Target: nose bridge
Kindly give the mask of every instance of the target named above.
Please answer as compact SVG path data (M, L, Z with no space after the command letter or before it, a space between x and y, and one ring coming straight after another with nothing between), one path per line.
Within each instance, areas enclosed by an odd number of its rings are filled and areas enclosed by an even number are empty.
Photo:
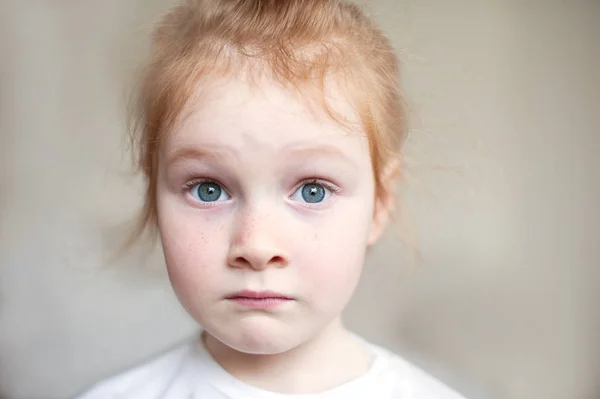
M246 242L260 237L269 235L268 231L272 222L269 220L275 210L273 205L264 203L262 204L252 204L248 203L239 211L236 224L236 239L240 240L240 242ZM261 237L265 239L269 237Z
M285 266L289 261L289 256L282 244L279 226L278 212L275 204L263 203L259 204L253 203L245 206L237 213L232 240L230 245L229 264L238 267L250 267L254 269L262 269L270 265Z

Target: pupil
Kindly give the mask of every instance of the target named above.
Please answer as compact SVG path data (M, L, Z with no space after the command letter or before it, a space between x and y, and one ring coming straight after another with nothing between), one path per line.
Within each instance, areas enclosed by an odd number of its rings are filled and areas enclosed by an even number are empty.
M312 184L307 184L303 187L302 192L302 196L304 200L308 203L317 203L323 201L325 195L325 191L323 187L319 184L311 183Z
M219 199L221 195L221 188L215 183L209 182L201 183L198 187L198 195L201 200L205 202L213 202Z

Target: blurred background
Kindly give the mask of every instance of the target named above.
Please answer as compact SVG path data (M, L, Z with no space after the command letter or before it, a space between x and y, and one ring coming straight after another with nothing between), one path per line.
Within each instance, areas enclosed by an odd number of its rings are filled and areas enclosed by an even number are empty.
M360 287L345 315L348 325L366 338L395 350L470 398L547 399L600 399L600 176L600 1L588 0L456 0L371 0L367 8L396 45L403 62L403 77L411 111L411 135L405 151L411 163L410 179L400 182L404 213L418 239L421 261L412 263L409 249L398 241L403 227L395 227L370 255ZM148 35L154 20L174 2L170 0L0 0L0 397L11 399L70 398L96 381L146 359L191 335L196 328L179 306L167 281L159 249L141 244L118 261L111 258L141 202L142 181L132 174L125 141L125 93L148 49Z

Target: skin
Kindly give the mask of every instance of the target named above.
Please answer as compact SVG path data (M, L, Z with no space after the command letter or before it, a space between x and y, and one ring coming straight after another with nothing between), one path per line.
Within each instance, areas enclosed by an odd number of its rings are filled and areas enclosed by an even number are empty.
M160 146L157 191L158 224L170 280L179 299L188 312L204 329L204 343L216 361L237 378L260 388L287 393L319 392L356 378L368 369L371 359L365 348L344 328L340 315L350 299L359 280L367 247L378 241L387 220L387 206L376 198L367 138L360 130L349 131L326 116L313 113L291 92L265 81L257 91L242 79L228 79L205 85L189 103L185 118ZM249 309L225 297L242 290L273 290L294 299L271 309ZM328 94L331 106L354 126L359 126L357 116L338 91L331 89ZM217 200L204 201L198 190L217 187ZM311 188L325 195L315 203L307 202L304 194Z

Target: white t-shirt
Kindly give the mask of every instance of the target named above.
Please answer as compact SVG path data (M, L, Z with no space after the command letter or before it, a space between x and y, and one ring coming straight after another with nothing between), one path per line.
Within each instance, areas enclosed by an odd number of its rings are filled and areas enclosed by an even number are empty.
M390 399L464 399L463 397L400 357L378 346L362 341L373 354L374 359L368 371L360 377L335 388L316 394L284 394L267 391L251 386L235 378L221 367L206 350L200 339L195 338L149 362L99 383L78 399L241 399L362 399L367 398Z

